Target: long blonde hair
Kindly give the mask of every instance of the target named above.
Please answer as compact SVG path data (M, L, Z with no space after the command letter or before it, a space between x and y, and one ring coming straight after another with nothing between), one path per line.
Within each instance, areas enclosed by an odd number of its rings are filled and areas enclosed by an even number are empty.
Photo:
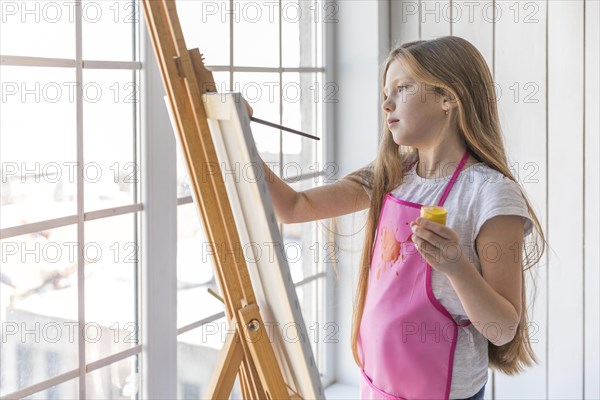
M474 158L516 182L507 162L498 115L494 82L488 66L479 51L467 40L454 36L445 36L430 40L423 40L404 43L390 52L382 72L382 102L386 73L392 61L399 61L403 69L418 82L434 88L435 93L457 98L456 117L456 130L465 143L468 151ZM357 342L365 301L370 268L370 260L378 221L384 195L398 186L402 182L404 168L418 157L417 149L412 146L397 146L384 120L384 131L370 177L372 196L366 224L365 239L359 269L358 285L355 299L352 332L352 349L355 362L362 367L358 351ZM539 262L547 244L541 225L525 193L521 190L534 224L534 233L528 236L532 243L525 243L523 261L522 313L514 339L505 345L497 346L492 344L488 345L489 367L510 375L521 372L523 367L539 363L529 342L528 319L524 273Z

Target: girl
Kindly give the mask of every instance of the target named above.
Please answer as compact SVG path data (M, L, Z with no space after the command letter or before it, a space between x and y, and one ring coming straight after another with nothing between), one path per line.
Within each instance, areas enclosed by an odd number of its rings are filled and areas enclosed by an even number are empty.
M409 42L391 51L383 69L383 110L385 127L376 158L373 162L333 183L298 193L270 172L268 182L276 214L282 223L295 223L334 217L369 208L354 311L352 342L354 358L361 371L360 394L365 399L482 399L489 367L511 375L537 361L529 343L527 311L523 272L540 261L546 242L539 222L529 202L509 169L499 123L493 79L483 57L471 43L453 35L432 40ZM442 205L448 210L447 225L442 225L419 217L421 205ZM534 229L537 235L533 248L523 242Z

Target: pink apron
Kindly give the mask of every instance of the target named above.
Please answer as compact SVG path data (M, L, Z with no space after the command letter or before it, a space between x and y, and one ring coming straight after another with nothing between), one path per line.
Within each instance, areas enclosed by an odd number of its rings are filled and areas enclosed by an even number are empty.
M419 218L421 205L395 198L388 192L384 199L379 219L371 260L368 288L358 339L358 347L363 366L360 388L361 399L448 399L451 386L453 361L459 326L468 326L470 321L459 325L434 296L431 285L431 267L420 254L411 239L412 232L409 223ZM468 157L467 150L447 185L438 204L443 205Z

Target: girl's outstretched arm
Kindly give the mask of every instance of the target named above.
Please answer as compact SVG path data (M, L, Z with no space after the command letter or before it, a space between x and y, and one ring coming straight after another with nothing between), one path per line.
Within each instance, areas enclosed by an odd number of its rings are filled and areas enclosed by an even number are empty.
M261 159L272 200L275 213L279 221L287 224L304 222L329 218L347 214L368 208L370 203L368 195L360 184L346 180L344 180L299 192L295 190L277 176Z

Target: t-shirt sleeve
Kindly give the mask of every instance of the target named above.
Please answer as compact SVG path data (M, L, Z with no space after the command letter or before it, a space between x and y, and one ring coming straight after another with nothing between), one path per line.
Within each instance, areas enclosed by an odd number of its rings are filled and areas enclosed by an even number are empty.
M475 220L474 233L476 239L481 228L486 221L498 215L513 215L522 216L524 221L524 237L528 236L532 231L533 227L533 222L529 213L525 199L522 194L520 187L517 183L502 175L502 179L488 179L482 186L480 191L478 201L479 205Z
M369 197L371 198L373 182L374 170L374 161L359 169L349 173L343 176L340 180L346 180L360 184L363 188Z

